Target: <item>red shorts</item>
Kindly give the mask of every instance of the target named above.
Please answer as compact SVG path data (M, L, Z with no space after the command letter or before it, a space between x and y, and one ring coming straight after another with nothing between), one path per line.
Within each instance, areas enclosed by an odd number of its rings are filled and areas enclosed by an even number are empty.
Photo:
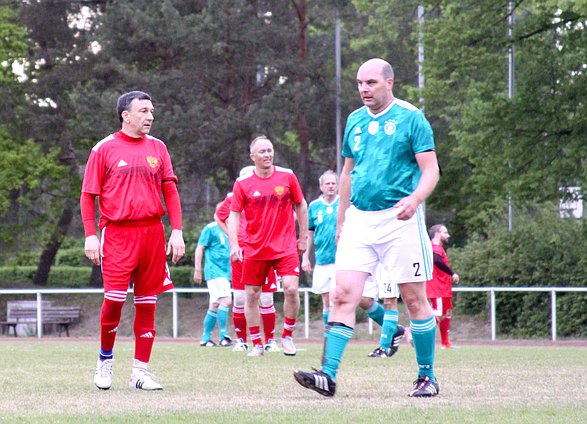
M291 255L271 260L260 260L244 259L243 266L243 281L245 285L249 285L260 286L264 284L265 276L269 273L270 268L274 268L278 276L285 276L292 275L299 276L300 262L297 254Z
M163 224L158 219L148 221L116 223L111 221L102 231L102 242L103 254L101 267L104 287L104 291L118 290L123 291L127 290L132 279L135 295L144 296L152 296L174 288L173 284L170 278L165 247L166 242Z
M448 315L450 311L453 308L452 297L442 297L440 298L433 298L429 299L432 308L435 316Z
M233 290L245 290L244 284L242 280L243 271L243 262L236 262L231 260L232 286ZM266 276L265 282L262 287L262 292L276 292L278 289L276 274L274 269L270 268Z

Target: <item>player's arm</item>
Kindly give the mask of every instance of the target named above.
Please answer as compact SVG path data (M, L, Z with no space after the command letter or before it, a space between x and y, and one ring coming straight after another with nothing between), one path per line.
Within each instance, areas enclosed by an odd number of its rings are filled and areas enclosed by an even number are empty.
M214 219L215 221L223 232L228 235L228 230L227 221L223 221L219 218L217 214L215 212L214 217Z
M309 230L308 233L308 242L306 251L303 253L302 258L302 270L309 272L312 270L310 258L310 253L313 248L314 245L313 240L314 231Z
M240 220L241 212L231 211L227 221L228 233L231 259L236 262L241 262L243 258L242 250L238 243L238 229L240 224Z
M298 252L301 256L307 249L308 237L308 209L307 202L303 198L300 203L295 204L295 210L298 222L299 235L297 244Z
M451 276L455 273L454 272L444 261L441 255L437 253L433 253L433 262L435 266L443 272Z
M172 253L172 262L177 263L185 253L185 245L182 230L182 215L180 199L176 184L174 181L164 181L162 184L162 190L169 217L172 230L167 247L167 254Z
M96 195L82 191L80 198L80 209L85 235L85 244L84 249L86 257L93 263L96 265L100 265L101 259L101 248L100 241L97 236L95 225L95 201Z
M433 191L437 184L440 176L439 168L435 152L432 149L421 153L417 153L415 157L421 172L421 176L418 185L412 194L400 200L394 207L398 209L397 218L401 220L407 220L411 218L420 204L426 200Z
M194 268L194 272L193 281L199 285L203 284L202 283L202 261L204 254L205 246L198 244L195 250Z
M337 219L336 238L336 242L338 242L344 221L346 210L350 207L351 187L351 173L354 168L355 163L353 158L346 157L340 177L339 204Z

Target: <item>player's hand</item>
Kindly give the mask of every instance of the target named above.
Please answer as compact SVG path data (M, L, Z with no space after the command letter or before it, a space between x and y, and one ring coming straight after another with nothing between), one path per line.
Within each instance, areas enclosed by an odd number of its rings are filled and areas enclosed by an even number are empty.
M402 199L394 205L394 209L396 209L397 215L397 219L402 220L409 220L415 213L420 203L415 197L410 195Z
M100 242L96 235L93 235L85 238L85 244L84 248L86 257L93 263L96 265L100 265L101 261L102 252Z
M298 239L297 244L298 253L299 255L303 255L307 249L307 237L302 237Z
M307 272L311 272L312 269L310 260L305 256L307 255L303 255L302 258L302 270Z
M452 279L452 283L454 284L458 284L460 280L460 276L459 278L458 274L454 273L451 278Z
M236 245L231 247L230 258L235 262L242 262L243 260L243 255L242 250L239 245Z
M193 280L196 284L201 285L202 283L202 275L201 270L195 270L194 273Z
M166 251L167 255L172 254L172 262L175 264L184 256L185 252L185 244L183 239L182 230L173 229L171 233Z

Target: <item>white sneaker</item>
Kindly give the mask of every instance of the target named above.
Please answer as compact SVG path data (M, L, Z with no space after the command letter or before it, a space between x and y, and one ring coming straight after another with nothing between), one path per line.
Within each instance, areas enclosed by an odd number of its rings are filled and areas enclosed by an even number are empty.
M282 341L282 345L283 353L287 356L295 356L297 352L297 350L294 343L292 337L288 336L283 338L282 337L281 343Z
M281 350L278 345L276 341L274 339L270 339L264 349L267 352L280 352Z
M163 386L154 380L154 375L143 368L137 368L133 367L133 369L129 383L129 389L137 389L149 391L154 390L162 390Z
M248 353L247 356L254 357L260 357L264 355L264 350L262 345L254 345L251 350L252 351Z
M98 388L103 390L107 390L111 387L112 383L112 375L113 373L112 368L114 359L110 359L102 360L98 359L95 372L94 379L94 383Z
M242 338L238 338L240 339L236 339L234 346L232 350L234 352L244 352L248 350L248 345L245 343L244 342Z

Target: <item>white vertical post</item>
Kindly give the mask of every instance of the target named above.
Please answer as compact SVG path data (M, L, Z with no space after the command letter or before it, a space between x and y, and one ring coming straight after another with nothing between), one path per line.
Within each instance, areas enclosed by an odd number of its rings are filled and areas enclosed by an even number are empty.
M304 326L305 338L308 339L309 337L309 321L310 315L309 300L309 296L308 291L304 291Z
M368 320L368 331L369 335L372 335L373 333L373 321L370 317Z
M173 338L178 338L178 296L177 292L173 291L172 294L172 326Z
M494 341L496 340L496 313L495 296L495 292L492 288L490 291L490 309L491 331L491 340Z
M338 8L336 12L335 35L335 70L336 92L336 102L335 106L336 112L336 160L337 170L336 168L337 175L340 175L342 168L342 159L341 155L342 149L342 129L341 125L342 121L341 116L341 50L340 27L340 21Z
M557 318L556 297L556 291L552 289L551 294L551 331L552 341L556 341L557 337Z
M37 306L37 337L42 339L43 333L42 310L42 295L39 291L36 296Z

